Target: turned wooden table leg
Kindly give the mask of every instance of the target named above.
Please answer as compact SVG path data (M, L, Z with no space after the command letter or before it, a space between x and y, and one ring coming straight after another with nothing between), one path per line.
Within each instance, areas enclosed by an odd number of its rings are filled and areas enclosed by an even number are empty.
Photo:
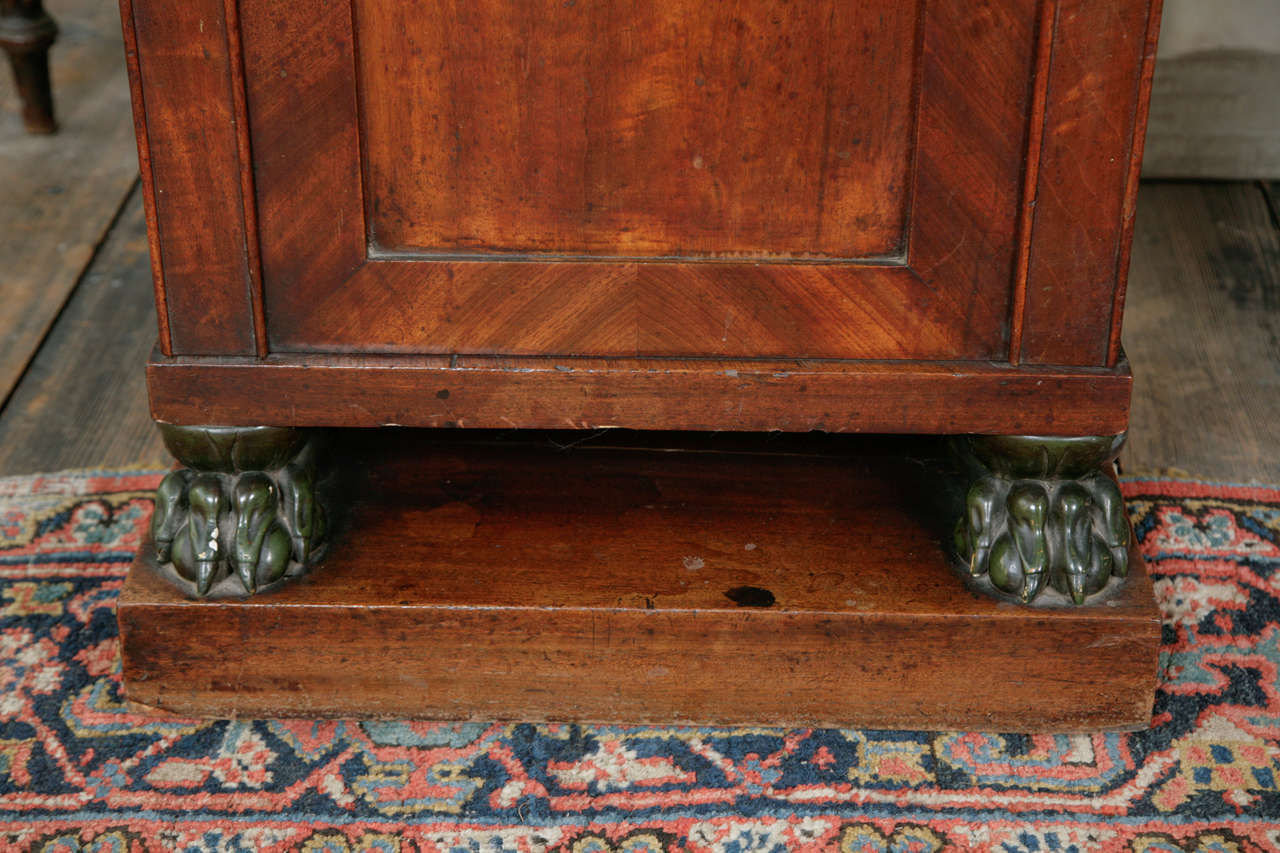
M58 32L55 22L44 10L41 0L0 0L0 46L8 54L19 96L23 106L23 121L30 133L53 133L57 128L54 113L48 58L49 49L55 40Z
M326 538L328 517L316 491L316 438L307 430L273 427L199 427L159 424L167 448L185 467L169 474L158 488L151 532L163 574L180 587L195 596L252 594L287 577L300 575L320 558Z
M973 476L956 529L956 546L973 579L986 582L996 593L1013 596L1025 603L1055 603L1040 594L1050 587L1075 604L1117 585L1128 573L1130 531L1122 497L1108 470L1124 441L1124 434L1096 437L968 436L960 441L961 452L972 464Z

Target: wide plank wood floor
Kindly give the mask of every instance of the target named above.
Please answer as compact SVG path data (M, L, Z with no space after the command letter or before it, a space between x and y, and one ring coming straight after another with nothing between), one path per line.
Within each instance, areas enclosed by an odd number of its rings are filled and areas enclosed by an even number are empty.
M1240 482L1280 483L1280 232L1275 190L1258 183L1149 183L1142 188L1123 338L1135 375L1129 444L1121 459L1128 470L1177 469L1208 478Z
M6 68L0 84L0 401L10 394L84 274L137 176L137 162L117 4L98 0L48 0L47 7L59 24L60 34L51 54L51 71L60 130L54 137L26 135L19 120L17 99Z
M115 5L86 0L47 0L64 33L52 57L62 132L52 137L28 137L22 133L9 80L0 81L0 410L0 475L89 467L165 466L170 462L148 418L142 365L156 335L147 252ZM1280 186L1253 182L1219 183L1149 182L1141 192L1124 339L1136 378L1130 441L1121 458L1125 472L1180 471L1211 479L1280 484Z

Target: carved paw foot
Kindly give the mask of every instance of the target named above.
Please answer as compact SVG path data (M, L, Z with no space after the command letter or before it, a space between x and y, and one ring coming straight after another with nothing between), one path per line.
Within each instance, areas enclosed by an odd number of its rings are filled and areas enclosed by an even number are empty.
M1124 435L1109 437L1058 438L972 436L964 440L967 450L981 467L966 496L964 511L955 532L957 550L974 578L986 578L994 589L1028 604L1050 586L1076 605L1108 587L1114 579L1128 575L1129 528L1119 488L1100 468L1114 459L1123 441Z
M160 426L167 447L187 467L168 474L158 489L152 527L158 560L183 588L201 597L209 595L225 578L234 576L242 592L251 594L286 577L300 574L320 558L327 530L327 517L316 496L315 446L304 431L272 427L232 428Z

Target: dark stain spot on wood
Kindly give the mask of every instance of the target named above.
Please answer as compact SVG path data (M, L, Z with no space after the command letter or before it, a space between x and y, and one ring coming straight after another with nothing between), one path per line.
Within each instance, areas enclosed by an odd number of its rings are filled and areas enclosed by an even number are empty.
M1276 253L1244 242L1234 242L1225 238L1222 244L1208 258L1219 286L1225 290L1237 308L1248 311L1260 309L1275 312L1280 306L1280 294L1270 276L1258 275L1256 271L1267 266L1269 261L1274 262Z
M768 589L752 586L739 586L728 590L723 594L740 607L771 607L777 602L773 593Z
M436 396L438 399L445 400L450 397L450 392L446 389L442 389L437 392Z

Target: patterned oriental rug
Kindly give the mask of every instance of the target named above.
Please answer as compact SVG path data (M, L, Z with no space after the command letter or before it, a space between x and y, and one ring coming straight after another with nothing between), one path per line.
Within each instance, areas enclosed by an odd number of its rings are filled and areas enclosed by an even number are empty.
M133 713L120 703L114 602L148 519L158 472L84 472L0 480L0 850L83 851L204 850L230 851L561 850L575 853L812 850L875 851L1280 851L1280 490L1161 479L1128 479L1123 485L1165 615L1164 680L1150 729L1133 735L1030 736L988 733L726 728L646 728L290 720L202 722Z

